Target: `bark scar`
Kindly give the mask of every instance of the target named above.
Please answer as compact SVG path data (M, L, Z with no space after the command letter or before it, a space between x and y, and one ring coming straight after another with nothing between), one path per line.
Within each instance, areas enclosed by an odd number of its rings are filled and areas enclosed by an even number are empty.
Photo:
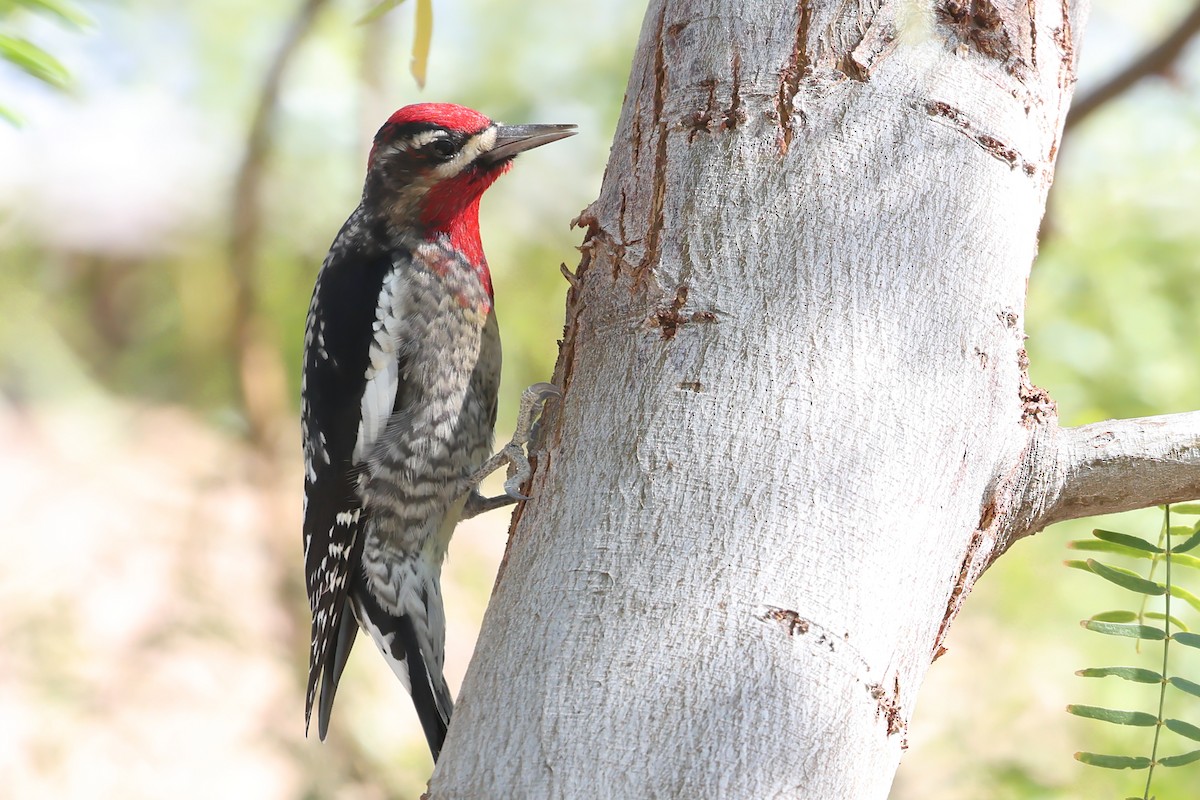
M760 620L777 622L789 637L808 634L811 623L797 612L792 610L772 607L767 607L761 613Z
M897 35L894 7L890 4L886 4L880 8L867 27L858 45L842 59L842 72L853 80L864 82L869 80L877 61L895 51Z
M792 53L780 73L781 80L776 97L776 110L781 131L780 146L781 154L786 155L790 146L793 136L792 120L794 112L794 100L799 91L801 81L810 68L811 63L807 51L807 43L811 20L811 10L808 0L800 0L797 10L798 20Z
M715 96L717 81L713 78L708 78L701 82L700 86L707 91L707 100L703 110L695 112L684 119L683 125L688 131L687 140L690 145L700 132L712 132L713 113L716 101Z
M882 683L867 684L868 691L877 704L876 719L883 717L887 724L887 733L889 737L907 731L907 723L903 715L900 700L900 684L898 674L894 676L892 689L886 689ZM903 740L902 748L907 749L907 740Z
M951 624L956 617L972 587L974 580L974 566L984 538L984 519L994 519L995 510L993 502L989 501L981 516L980 525L973 533L958 576L950 596L936 636L931 661L935 661L947 652L944 643Z
M1032 383L1028 375L1029 360L1025 348L1019 348L1018 353L1018 364L1020 371L1020 383L1019 394L1022 405L1021 425L1028 428L1052 423L1057 420L1057 405L1048 392Z
M666 193L667 147L668 126L663 116L668 78L664 53L664 28L666 12L665 3L659 19L654 58L654 89L652 117L658 130L653 167L651 205L643 258L634 269L632 288L636 289L643 277L659 260L664 215L663 211Z
M1070 0L1062 0L1061 4L1062 18L1062 25L1053 32L1054 39L1062 54L1058 84L1060 88L1065 89L1075 81L1075 55L1072 28L1070 20Z
M1006 164L1012 169L1020 169L1027 177L1033 177L1045 171L1040 165L1023 157L1018 150L996 137L982 131L957 108L943 101L928 101L923 106L924 112L936 121L944 120L943 124L961 133L994 158Z
M746 113L742 107L742 102L740 92L740 76L741 58L740 53L735 52L732 61L732 82L730 106L725 113L723 121L722 128L727 130L735 128L740 123L745 121L747 117Z
M1036 13L1036 0L1027 0L1027 9L1030 27L1030 59L1031 65L1036 71L1037 65L1037 36Z
M678 285L673 300L669 303L660 304L651 315L647 321L650 327L659 329L663 340L669 340L675 337L680 327L693 323L716 323L718 319L715 312L704 310L688 313L683 310L688 301L689 289L688 285Z
M711 133L713 129L714 115L716 108L716 89L719 82L714 78L707 78L700 82L700 87L705 90L707 95L704 109L683 117L682 126L688 131L687 140L689 144L693 143L696 136L702 132ZM731 94L729 107L721 112L721 119L717 129L722 131L731 130L747 120L747 114L743 107L741 92L741 53L734 52L731 64Z
M760 621L774 623L787 634L789 638L806 635L812 630L816 629L817 639L818 644L827 647L830 652L836 652L835 638L815 623L803 617L796 611L768 605L759 607L755 615Z

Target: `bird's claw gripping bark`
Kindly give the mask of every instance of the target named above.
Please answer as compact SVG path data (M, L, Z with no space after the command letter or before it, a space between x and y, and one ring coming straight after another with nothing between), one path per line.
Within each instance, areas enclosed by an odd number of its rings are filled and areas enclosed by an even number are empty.
M561 390L551 383L536 383L524 390L521 397L514 434L511 440L493 456L468 479L472 489L463 513L463 518L469 518L483 512L528 499L520 490L521 485L531 477L532 470L525 452L525 446L536 437L537 428L545 403L554 398L562 398ZM507 463L507 478L504 485L505 493L496 497L486 498L479 494L477 487L481 481Z

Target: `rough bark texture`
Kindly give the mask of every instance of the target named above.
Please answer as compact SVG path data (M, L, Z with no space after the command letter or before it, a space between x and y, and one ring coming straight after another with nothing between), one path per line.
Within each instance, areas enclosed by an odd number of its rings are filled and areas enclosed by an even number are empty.
M579 220L589 231L573 285L556 381L566 392L560 413L550 416L529 503L520 516L431 790L430 798L886 798L917 692L950 621L978 575L1007 542L1065 514L1049 483L1071 473L1053 403L1026 378L1022 319L1026 281L1074 76L1083 4L1044 0L913 3L756 0L658 0L648 12L601 196ZM1200 494L1193 437L1190 480Z

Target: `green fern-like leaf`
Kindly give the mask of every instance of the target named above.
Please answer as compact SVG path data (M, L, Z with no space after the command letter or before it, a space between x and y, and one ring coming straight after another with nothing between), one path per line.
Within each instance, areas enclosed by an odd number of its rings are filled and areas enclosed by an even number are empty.
M1133 558L1148 559L1153 557L1154 553L1148 551L1127 547L1113 542L1096 539L1070 540L1067 545L1070 549L1089 552L1101 552ZM1080 568L1086 569L1086 565Z
M1166 639L1166 634L1163 629L1148 625L1114 623L1089 620L1085 620L1080 623L1084 628L1101 634L1154 641ZM1175 638L1192 635L1181 633L1175 635ZM1200 647L1200 641L1193 645Z
M1158 764L1165 767L1175 767L1182 766L1193 763L1200 760L1200 750L1195 750L1190 752L1178 755L1165 757L1158 760Z
M1196 741L1200 741L1200 728L1190 723L1176 719L1166 719L1163 723L1166 728L1182 736Z
M1156 767L1182 767L1200 761L1200 749L1171 756L1161 756L1160 739L1164 728L1188 739L1200 742L1200 727L1180 719L1164 719L1165 704L1171 695L1166 687L1200 698L1200 683L1167 672L1172 641L1188 647L1200 648L1200 635L1190 632L1178 609L1187 610L1181 601L1200 613L1200 597L1177 584L1172 569L1179 566L1200 567L1200 559L1186 552L1200 547L1200 522L1192 526L1172 525L1172 506L1166 506L1157 545L1138 536L1100 529L1093 530L1094 541L1083 540L1069 544L1072 549L1151 561L1147 575L1093 559L1066 562L1069 567L1087 570L1112 583L1142 595L1139 612L1117 610L1100 613L1081 623L1084 628L1108 635L1127 637L1139 640L1152 640L1162 641L1160 670L1129 666L1094 667L1077 671L1081 677L1116 677L1131 682L1158 685L1156 712L1130 711L1087 705L1069 705L1066 710L1073 715L1118 725L1153 728L1153 739L1148 756L1107 755L1084 752L1075 754L1076 759L1086 764L1113 769L1147 769L1144 792L1139 800L1153 800L1152 790ZM1163 597L1161 610L1147 610L1149 597ZM1200 502L1188 508L1200 516ZM1161 584L1154 579L1161 566L1163 570ZM1163 628L1146 623L1151 620L1163 622Z
M1146 684L1160 683L1163 679L1161 674L1152 670L1134 667L1117 667L1090 668L1076 671L1076 675L1082 677L1106 677L1110 676L1119 677L1125 680Z
M1154 554L1163 553L1163 549L1137 536L1095 528L1092 533L1097 539L1121 545L1127 548Z
M1066 708L1067 712L1080 717L1121 725L1141 727L1148 727L1157 725L1158 719L1155 715L1145 712L1127 711L1087 705L1070 704Z
M1185 631L1189 630L1188 626L1175 616L1171 616L1169 619L1171 627L1175 629ZM1167 615L1160 612L1144 612L1143 617L1147 619L1151 619L1163 621L1168 619Z
M1200 532L1195 532L1186 540L1182 543L1172 547L1172 551L1173 555L1182 554L1194 549L1200 545Z
M1151 762L1149 758L1141 756L1106 755L1087 752L1078 752L1074 754L1076 760L1088 765L1110 769L1130 769L1139 770L1149 768Z
M1200 698L1200 684L1178 676L1173 676L1167 679L1168 683L1181 691Z
M1200 612L1200 598L1191 592L1177 585L1172 587L1172 596L1185 601L1196 610Z
M1144 578L1131 570L1110 566L1094 559L1088 559L1087 563L1090 570L1099 576L1123 588L1139 593L1154 596L1159 596L1166 593L1166 586Z

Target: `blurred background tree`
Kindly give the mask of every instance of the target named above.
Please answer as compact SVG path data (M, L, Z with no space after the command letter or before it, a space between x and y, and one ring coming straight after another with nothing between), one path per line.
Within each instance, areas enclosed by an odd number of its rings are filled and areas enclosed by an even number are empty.
M499 430L510 430L520 388L550 375L563 317L562 261L573 265L579 236L567 224L597 193L644 6L628 0L597 7L538 0L435 2L426 87L419 91L409 71L416 2L359 26L372 3L266 0L262 3L11 0L0 9L0 105L23 123L0 126L0 527L7 556L0 571L0 768L14 797L209 797L216 788L230 797L416 797L431 767L410 704L378 658L353 658L329 743L303 740L302 687L308 621L300 575L298 427L295 422L302 331L313 277L335 232L358 199L369 139L392 109L422 99L460 102L508 122L577 122L581 135L526 162L488 194L482 220L507 350ZM1200 382L1200 48L1193 47L1079 124L1066 140L1041 253L1031 279L1027 327L1033 379L1056 398L1064 424L1195 409ZM979 584L922 694L894 798L1070 798L1119 795L1121 775L1085 768L1070 759L1074 750L1132 752L1116 732L1061 713L1084 692L1073 670L1128 655L1074 624L1113 603L1092 581L1059 567L1065 542L1092 525L1067 523L1016 547ZM449 679L458 687L502 551L504 513L465 525L453 545L447 575ZM1171 0L1132 4L1096 0L1081 66L1081 97L1176 25L1194 4ZM1096 704L1127 707L1128 686L1104 686L1111 699ZM1177 787L1162 784L1161 797L1189 797L1185 773ZM1156 527L1152 512L1115 525Z

